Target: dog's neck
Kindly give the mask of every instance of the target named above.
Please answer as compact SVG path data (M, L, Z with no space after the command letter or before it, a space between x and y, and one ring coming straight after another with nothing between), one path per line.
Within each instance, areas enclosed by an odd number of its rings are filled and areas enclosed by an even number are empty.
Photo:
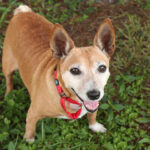
M63 90L67 98L68 97L73 97L73 94L71 90L66 88L62 78L62 76L60 72L60 66L58 63L56 69L57 74L57 78L59 82L59 83Z
M66 88L65 89L65 85L62 79L60 72L60 66L58 65L56 69L55 67L54 74L57 90L60 96L60 103L62 107L71 119L77 119L79 116L81 112L82 108L82 104L77 101L79 100L73 100L77 98L73 93L74 92L70 92L72 91Z

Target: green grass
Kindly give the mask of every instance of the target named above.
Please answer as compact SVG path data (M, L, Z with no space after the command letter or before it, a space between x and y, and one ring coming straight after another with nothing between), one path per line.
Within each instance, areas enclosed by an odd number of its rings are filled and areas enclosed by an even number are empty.
M114 24L117 32L116 45L116 51L111 62L110 69L112 73L108 83L105 89L105 95L103 99L100 103L97 120L106 126L107 130L105 134L91 132L88 128L88 120L84 117L76 121L69 121L61 119L53 119L49 118L39 121L37 125L36 140L34 143L26 143L23 138L25 130L25 119L30 103L29 96L19 76L18 72L15 73L14 78L15 89L4 99L5 87L5 82L3 74L0 71L0 145L0 149L5 150L76 150L80 149L85 150L95 150L99 149L104 150L150 150L150 131L148 131L150 124L150 76L149 78L150 70L150 23L149 19L144 22L141 21L141 17L137 14L131 14L126 12L126 18L120 19L118 24ZM100 11L97 7L93 6L91 1L88 2L87 7L82 8L83 4L79 0L75 1L71 5L69 0L64 0L65 4L57 3L53 0L44 1L40 0L35 1L29 0L25 3L32 6L33 10L44 16L49 20L53 22L58 22L63 24L67 24L71 26L75 23L81 23L90 19L89 15ZM0 57L2 54L3 41L7 24L12 14L12 10L20 4L20 2L9 0L9 3L3 3L0 7L0 12L2 15L0 19ZM143 11L147 10L147 16L150 16L150 12L148 9L150 5L149 1L143 2L138 0L137 2Z

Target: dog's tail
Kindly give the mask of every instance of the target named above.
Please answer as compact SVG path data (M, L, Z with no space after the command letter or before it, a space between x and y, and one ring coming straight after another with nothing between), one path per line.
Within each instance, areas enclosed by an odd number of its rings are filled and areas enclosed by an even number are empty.
M32 9L26 5L21 5L14 10L14 15L16 15L23 12L32 12Z

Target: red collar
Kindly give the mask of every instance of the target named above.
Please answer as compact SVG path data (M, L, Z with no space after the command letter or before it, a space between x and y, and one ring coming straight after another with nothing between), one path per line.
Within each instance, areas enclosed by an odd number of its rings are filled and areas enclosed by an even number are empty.
M62 88L59 84L59 81L58 80L56 68L55 67L54 74L54 75L56 83L57 90L61 97L60 102L62 107L67 114L71 119L77 119L81 113L82 107L82 105L76 101L68 97L66 97L65 93L64 93ZM68 112L65 105L65 101L67 101L73 104L79 105L81 107L77 112L73 113Z

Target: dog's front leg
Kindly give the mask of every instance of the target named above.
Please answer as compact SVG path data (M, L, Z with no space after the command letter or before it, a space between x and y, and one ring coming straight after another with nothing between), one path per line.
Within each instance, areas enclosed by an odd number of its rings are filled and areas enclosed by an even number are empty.
M89 127L92 131L97 132L101 132L102 133L106 132L106 128L101 124L97 122L96 123L96 118L97 112L93 112L95 113L88 113L87 115L89 123Z
M31 105L30 108L29 108L26 120L26 129L24 137L25 138L27 142L34 142L36 128L36 124L40 118L40 117L37 113L32 107Z

